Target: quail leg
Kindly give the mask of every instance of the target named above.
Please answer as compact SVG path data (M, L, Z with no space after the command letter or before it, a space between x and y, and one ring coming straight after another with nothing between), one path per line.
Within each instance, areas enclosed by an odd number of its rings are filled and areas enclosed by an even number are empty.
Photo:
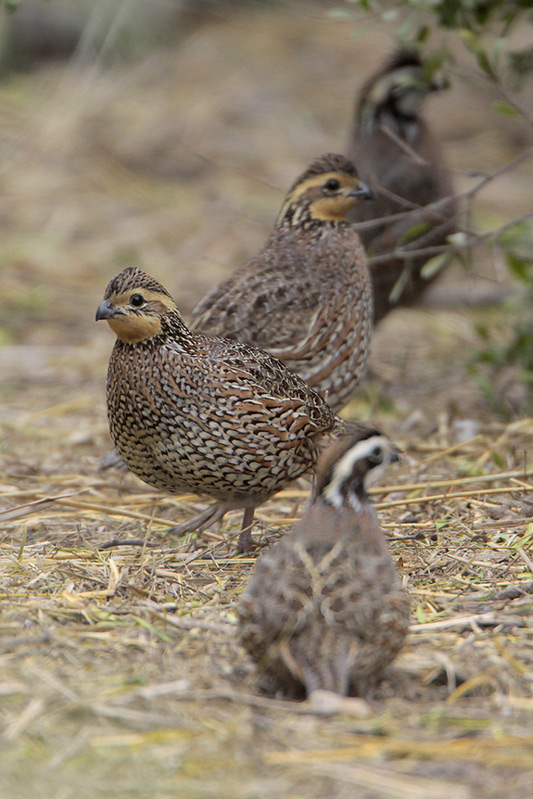
M113 449L101 458L99 464L99 469L103 471L112 468L127 471L127 467L123 460L119 454L116 449Z
M255 510L255 507L246 507L244 510L242 525L237 545L237 553L245 553L250 551L253 547L253 540L251 534Z
M211 524L221 520L229 508L227 504L222 502L216 502L189 520L169 529L167 533L180 536L192 532L202 532L208 528Z

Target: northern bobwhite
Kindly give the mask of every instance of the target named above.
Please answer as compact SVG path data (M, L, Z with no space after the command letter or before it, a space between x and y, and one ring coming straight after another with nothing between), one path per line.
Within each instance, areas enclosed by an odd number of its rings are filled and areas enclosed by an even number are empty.
M239 617L242 643L272 686L294 697L304 686L307 695L320 688L342 695L365 695L400 650L407 632L409 616L409 600L388 552L385 537L365 489L365 480L399 457L391 443L375 430L367 430L364 438L357 435L346 436L331 444L319 461L311 503L300 522L273 548L261 555L240 600Z
M317 460L321 435L335 428L337 421L325 401L273 356L244 344L194 333L187 328L171 296L161 284L137 268L128 267L109 282L95 318L107 320L117 336L108 367L107 402L111 436L117 451L131 471L151 485L172 493L191 491L216 498L216 503L190 521L173 529L177 532L200 530L223 516L229 509L245 509L239 547L242 552L250 547L254 508L312 467Z
M273 230L261 251L205 297L192 312L191 329L240 341L270 352L323 396L334 411L340 410L351 397L363 371L368 356L373 315L371 283L365 254L358 235L346 221L346 215L360 200L371 196L367 186L360 180L352 163L342 155L328 154L317 159L296 181L286 196Z
M392 253L397 247L417 249L445 244L447 236L454 231L458 207L451 178L438 142L421 113L427 95L441 87L431 80L417 53L406 50L397 51L363 86L356 106L353 126L348 147L348 154L359 166L359 172L374 194L373 201L356 206L350 214L351 221L365 222L395 214L412 211L400 219L360 229L359 234L368 253L374 293L374 321L378 322L394 305L414 303L431 282L431 276L423 277L420 271L430 256L418 255L406 260L395 257L372 259ZM424 209L426 205L452 196L435 209Z

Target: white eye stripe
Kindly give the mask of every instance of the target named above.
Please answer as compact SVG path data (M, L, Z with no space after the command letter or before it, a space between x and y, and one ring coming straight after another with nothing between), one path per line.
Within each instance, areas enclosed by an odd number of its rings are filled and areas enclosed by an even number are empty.
M341 490L342 485L352 474L354 465L357 461L365 459L375 454L376 450L380 449L384 455L391 449L391 445L386 439L381 436L376 435L358 442L345 453L337 462L334 466L331 480L324 490L323 495L325 499L338 509L342 507L344 499ZM380 471L379 467L371 471Z

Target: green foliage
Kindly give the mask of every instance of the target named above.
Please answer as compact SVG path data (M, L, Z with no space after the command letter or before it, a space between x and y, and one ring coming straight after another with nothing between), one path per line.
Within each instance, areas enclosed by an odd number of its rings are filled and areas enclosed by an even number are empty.
M429 13L435 17L439 26L450 29L466 29L472 33L481 34L490 29L498 30L504 35L514 24L532 11L531 0L405 0L397 5L392 10L396 12L400 9L406 10L417 15ZM378 14L385 18L391 14L391 8L384 8L381 0L357 0L356 4L363 10Z
M494 101L492 104L492 109L497 113L501 114L505 116L511 116L520 118L521 116L520 112L512 105L506 102L500 101Z
M3 0L3 5L5 9L9 12L13 12L17 9L21 2L21 0Z
M521 16L526 9L531 9L531 4L526 0L464 0L460 2L453 0L409 0L408 5L435 14L439 25L447 28L458 29L466 29L480 33L484 32L490 24L494 24L507 29Z
M533 72L533 46L511 51L508 33L514 28L533 24L533 0L403 0L391 6L378 0L352 0L352 8L379 16L385 21L394 22L398 42L424 51L423 58L431 74L441 68L445 60L452 59L451 52L445 47L426 52L426 47L433 29L428 23L428 16L436 22L438 28L447 30L460 39L467 50L472 53L482 74L500 90L501 98L492 102L493 111L506 117L533 122L512 97L509 88L521 89ZM532 397L533 380L533 228L530 217L509 224L483 237L502 253L508 270L521 289L505 304L503 321L476 327L481 346L469 368L477 374L479 388L493 407L506 416L508 409L498 393L497 375L512 368L525 390L522 395ZM448 239L460 261L468 257L469 249L475 241L476 234L459 232ZM446 265L451 256L451 252L444 252L429 259L421 273L428 278ZM407 265L393 289L391 296L399 296L409 277ZM533 400L526 401L520 410L533 411ZM411 230L403 237L409 242ZM495 175L505 171L505 165Z
M490 325L478 325L476 331L482 346L471 363L471 370L477 375L479 388L491 406L498 412L505 416L509 416L511 410L527 413L533 412L533 307L533 256L533 227L522 221L507 230L499 239L499 243L504 253L509 271L518 281L520 290L507 301L504 307L501 321ZM513 369L517 379L526 389L524 395L526 399L519 408L509 408L497 391L498 375L508 369Z
M428 221L424 221L413 226L403 233L403 234L398 240L399 245L405 244L409 242L419 238L423 234L428 231L430 227L430 223Z
M429 259L422 267L421 274L423 278L429 280L446 266L452 258L452 252L443 252Z
M531 0L407 0L385 7L380 0L354 0L353 5L362 11L369 12L395 24L398 40L418 48L428 42L432 28L425 22L428 15L432 16L440 27L458 32L467 48L474 54L481 70L492 80L496 81L507 73L514 75L516 84L523 81L525 75L533 71L533 46L514 51L509 50L507 37L512 27L533 23L533 5ZM355 13L343 8L342 15L355 17ZM438 57L441 61L448 54L441 48ZM489 33L492 42L488 46L484 40ZM435 54L425 54L431 61Z
M514 78L515 88L522 88L524 83L533 71L533 45L522 49L513 51L509 53L509 64L510 70Z
M473 363L474 370L478 372L480 389L493 407L504 415L509 415L509 411L495 390L495 384L498 373L513 368L517 379L526 389L525 400L520 407L510 410L533 414L533 225L527 220L521 220L509 226L496 238L495 242L503 253L508 270L518 283L519 291L509 299L504 307L504 318L501 324L478 328L477 332L483 344Z

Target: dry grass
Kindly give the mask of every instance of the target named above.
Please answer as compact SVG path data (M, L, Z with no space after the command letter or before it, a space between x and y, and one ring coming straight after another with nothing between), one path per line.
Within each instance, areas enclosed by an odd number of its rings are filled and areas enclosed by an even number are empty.
M2 436L0 455L0 632L0 773L4 794L13 797L203 797L258 799L266 796L419 799L525 798L532 787L533 421L519 418L503 423L491 414L464 368L476 346L472 321L499 318L499 310L447 308L395 313L377 332L369 382L347 412L381 425L404 449L406 455L374 497L394 555L412 596L412 631L405 651L371 703L370 716L316 716L306 705L258 696L251 667L237 643L235 605L255 559L233 554L239 519L230 514L223 530L171 541L165 530L204 504L196 497L169 497L150 490L130 475L98 472L99 459L109 446L103 396L105 368L112 337L91 322L106 281L126 262L140 263L174 290L186 312L215 279L257 249L275 213L283 189L314 154L342 146L354 84L354 63L371 63L385 32L372 29L354 46L342 25L329 23L313 8L307 14L246 15L201 29L177 51L154 56L142 65L91 77L63 67L14 78L2 88L0 133L11 156L2 173L2 341L0 349ZM488 125L481 94L459 84L458 94L435 110L454 166L492 167L516 146L506 123ZM296 485L259 509L259 547L270 546L299 515L308 490ZM487 192L479 211L483 222L523 212L528 177L524 171ZM478 262L475 271L497 275L501 265ZM452 291L465 292L463 276L448 278ZM101 548L119 538L126 545Z
M185 795L210 796L220 778L228 782L225 795L260 796L292 787L305 797L357 787L362 796L469 796L468 788L477 785L489 797L492 782L518 796L532 767L531 713L533 569L532 559L533 463L520 463L524 445L533 438L530 419L500 428L499 455L511 469L479 468L476 476L457 477L463 465L485 462L496 427L461 446L443 447L430 438L422 449L412 444L389 485L375 489L377 507L412 596L413 617L410 640L391 675L371 704L371 718L315 717L303 706L257 696L252 672L236 638L236 601L255 558L234 556L232 516L226 530L170 542L164 533L171 521L191 513L194 498L169 498L150 492L132 476L97 475L94 456L77 457L88 473L59 469L17 475L18 462L5 461L2 525L2 658L0 662L4 749L2 769L15 797L21 762L30 763L38 796L59 795L60 784L81 795L98 795L99 783L117 785L118 795L148 795L152 780L163 797L177 771ZM283 492L260 510L260 545L269 545L298 514L307 490L296 488ZM22 415L16 436L35 450L35 430ZM62 415L48 415L47 434L62 430ZM57 793L37 789L46 776ZM98 549L118 537L126 546ZM56 443L54 449L68 457L69 444ZM87 786L81 777L88 769L94 775ZM116 783L112 775L131 762Z

